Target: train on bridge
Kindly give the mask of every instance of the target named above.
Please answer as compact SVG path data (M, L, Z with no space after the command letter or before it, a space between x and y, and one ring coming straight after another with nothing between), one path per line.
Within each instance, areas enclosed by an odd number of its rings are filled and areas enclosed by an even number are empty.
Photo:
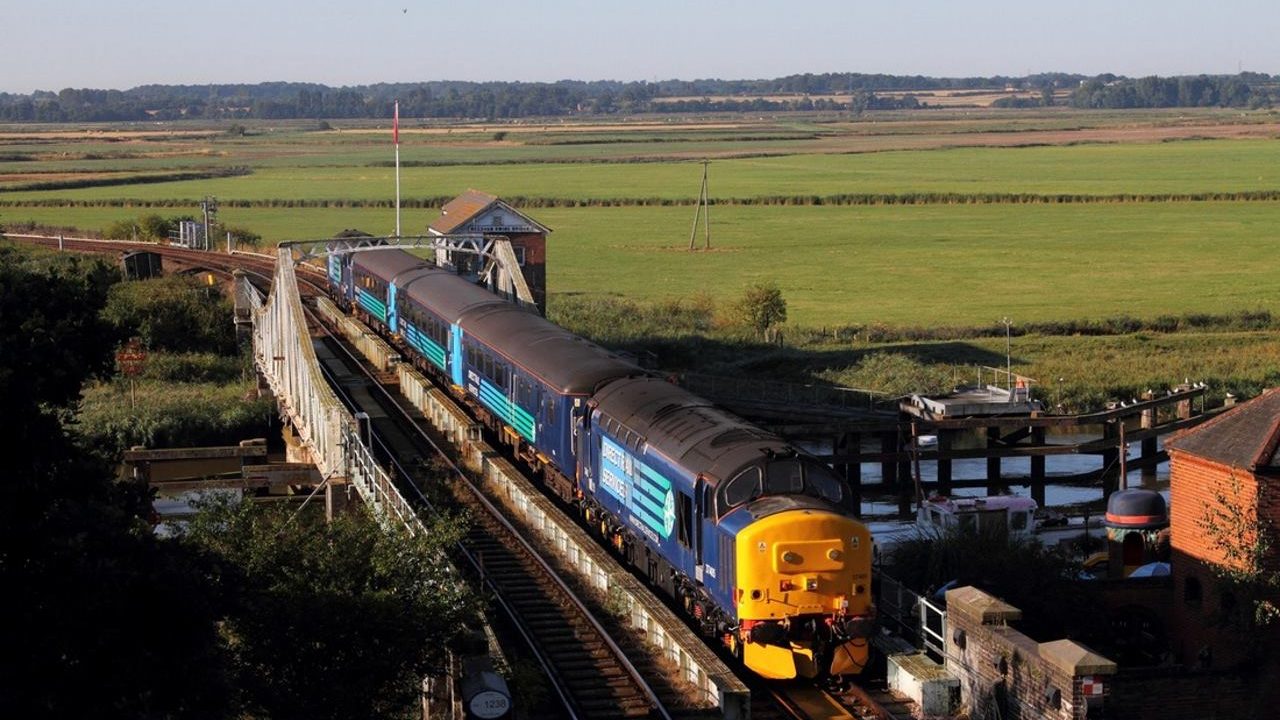
M385 248L329 256L328 281L336 301L386 335L416 364L473 407L479 417L615 550L683 608L705 635L722 640L752 671L771 679L857 675L867 664L875 611L871 599L872 542L868 528L856 519L851 491L829 468L807 454L681 388L489 291L400 249Z

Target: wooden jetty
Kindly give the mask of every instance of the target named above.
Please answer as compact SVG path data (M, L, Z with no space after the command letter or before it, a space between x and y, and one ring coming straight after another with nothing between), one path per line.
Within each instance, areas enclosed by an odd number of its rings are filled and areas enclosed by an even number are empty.
M1049 414L1030 394L1033 379L1012 375L1007 387L989 386L961 388L947 395L898 397L895 403L863 393L840 392L834 397L854 400L832 407L818 400L832 389L797 390L797 385L772 393L762 391L757 380L748 389L722 377L717 385L701 379L690 387L792 441L832 448L829 453L817 453L845 477L860 499L863 492L897 495L900 515L910 516L912 503L925 493L949 494L956 488L984 487L989 494L1004 492L1011 486L1029 486L1032 498L1044 508L1046 484L1101 486L1103 500L1122 486L1130 471L1154 474L1156 466L1169 459L1158 443L1160 436L1201 423L1216 414L1205 409L1205 385L1186 383L1163 393L1147 392L1142 398L1113 404L1103 411L1083 414ZM1069 454L1098 456L1097 469L1067 476L1046 474L1046 457ZM952 463L964 459L986 459L985 477L955 478ZM1030 475L1014 476L1004 473L1003 459L1030 457ZM862 463L879 463L882 477L879 483L864 483ZM935 463L936 480L920 481L919 463ZM1063 443L1059 438L1090 431L1102 437ZM1139 457L1131 460L1121 448L1140 447ZM965 447L964 441L977 435L978 447ZM936 443L923 444L921 437L936 436ZM1047 442L1052 433L1059 441Z

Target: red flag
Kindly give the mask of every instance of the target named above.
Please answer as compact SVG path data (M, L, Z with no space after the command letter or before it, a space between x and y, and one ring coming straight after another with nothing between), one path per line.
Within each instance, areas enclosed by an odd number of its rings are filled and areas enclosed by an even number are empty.
M399 143L398 128L399 122L398 101L396 101L394 105L393 130L393 138L394 144L398 145Z

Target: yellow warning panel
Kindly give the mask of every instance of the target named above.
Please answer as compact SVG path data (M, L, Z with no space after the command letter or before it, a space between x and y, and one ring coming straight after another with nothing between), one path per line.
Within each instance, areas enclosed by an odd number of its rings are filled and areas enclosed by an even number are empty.
M744 652L743 659L745 665L760 676L769 679L777 679L782 680L796 678L797 670L794 655L791 648L772 645L766 645L754 642L747 642L743 648Z

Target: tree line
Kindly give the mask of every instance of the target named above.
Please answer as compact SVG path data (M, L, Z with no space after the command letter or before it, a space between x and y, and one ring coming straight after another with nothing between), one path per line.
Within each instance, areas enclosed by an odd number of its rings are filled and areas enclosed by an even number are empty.
M1101 109L1188 107L1269 107L1280 99L1280 89L1275 85L1280 76L1274 77L1259 73L1241 73L1234 75L1164 77L1152 76L1134 79L1111 76L1101 76L1084 81L1072 94L1071 103L1073 107Z
M927 105L927 98L883 94L887 90L914 92L996 89L1041 90L1049 104L1053 89L1074 88L1071 103L1077 107L1108 108L1195 106L1267 106L1275 100L1280 77L1257 73L1133 79L1108 74L1095 77L1063 73L1046 73L1017 77L1002 76L957 78L849 73L823 73L754 80L577 81L567 80L549 83L440 81L335 87L312 83L272 82L254 84L146 85L126 90L70 88L26 94L0 93L0 122L67 122L261 118L266 119L387 118L398 99L404 117L496 119L594 114L614 114L786 110L865 110L910 108ZM813 98L809 95L833 95L837 98Z

